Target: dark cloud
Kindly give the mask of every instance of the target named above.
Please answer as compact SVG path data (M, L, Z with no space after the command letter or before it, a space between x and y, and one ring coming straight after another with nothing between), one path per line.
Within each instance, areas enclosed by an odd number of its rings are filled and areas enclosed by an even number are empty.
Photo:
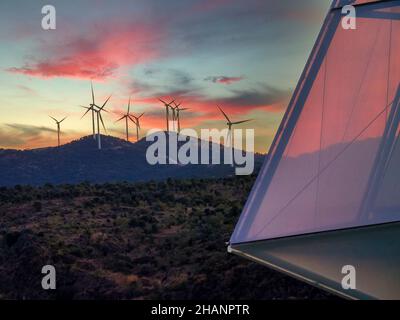
M7 148L12 147L17 147L21 146L25 142L21 137L13 135L10 135L10 132L1 128L0 129L0 148L2 148L5 146L7 146Z
M234 89L230 90L233 95L227 98L221 98L220 100L226 104L234 106L246 106L261 107L270 105L278 103L283 101L292 95L290 90L283 90L275 88L268 86L263 86L262 88L246 89L241 90L239 89Z
M145 68L143 74L144 72L144 75L153 79L159 80L166 79L170 82L174 83L174 85L181 86L189 85L194 79L190 74L182 70L169 68L170 69L152 68Z
M36 126L20 124L4 124L0 129L0 147L19 147L28 143L33 143L40 140L47 140L46 136L51 133L55 133L57 131L54 129L42 126Z
M0 148L32 149L32 148L48 146L56 143L57 139L57 133L56 126L52 127L31 125L15 123L10 123L1 125L0 126ZM82 132L78 132L71 130L64 130L61 126L61 137L62 141L70 141L79 137L82 136Z
M21 146L44 145L49 145L49 141L55 138L57 130L48 127L40 126L36 126L24 124L14 123L8 123L0 127L0 147L15 148L13 147L21 148Z
M17 88L21 89L20 90L25 92L26 93L32 94L36 95L37 94L36 91L29 87L24 85L17 85Z
M17 131L18 134L25 135L33 136L42 134L44 132L57 132L57 130L47 127L41 126L37 126L21 124L6 124L6 126L16 131Z
M131 87L133 92L140 93L144 97L150 97L179 96L191 94L199 88L194 83L194 78L187 72L176 69L168 69L146 68L143 73L146 77L147 81L140 80L140 77L135 79L132 83Z
M188 74L188 73L177 70L175 70L175 72L173 75L176 84L182 86L187 86L191 84L194 79Z
M165 93L165 96L172 97L179 97L191 99L206 104L219 104L233 108L238 107L245 107L249 109L256 108L265 107L284 102L289 99L292 93L291 90L284 90L265 85L261 85L248 89L229 89L230 96L216 98L199 94L195 92L185 91L177 91Z

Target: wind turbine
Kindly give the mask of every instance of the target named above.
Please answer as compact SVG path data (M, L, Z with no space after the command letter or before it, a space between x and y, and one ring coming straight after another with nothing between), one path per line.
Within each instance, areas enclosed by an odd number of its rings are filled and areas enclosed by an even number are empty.
M160 99L158 100L161 101L164 105L166 109L166 118L167 128L167 132L169 132L169 108L173 109L174 108L170 105L174 102L174 100L169 103L169 104L164 101Z
M130 106L131 96L129 99L127 113L117 120L116 122L118 122L124 119L125 119L126 131L126 140L129 141L129 133L128 124L129 120L135 123L136 124L134 120L131 118L130 111Z
M101 121L104 129L106 131L104 124L104 122L101 115L101 111L108 111L104 109L104 108L107 103L111 97L111 95L107 98L102 107L99 107L95 102L95 97L94 93L93 84L91 80L91 86L92 102L89 107L84 106L80 106L88 110L86 110L86 111L81 118L82 119L90 110L92 115L92 120L93 138L96 139L95 117L95 113L96 114L97 122L97 132L98 148L101 149L100 125L100 121Z
M180 133L180 111L184 111L190 109L188 108L180 108L181 103L177 104L174 101L175 106L176 116L178 127L178 133Z
M101 150L101 145L100 126L100 120L101 122L104 130L106 133L106 130L103 119L101 113L102 111L109 112L103 108L105 107L105 106L111 97L111 95L110 95L101 107L99 107L95 105L98 109L93 109L96 114L97 118L97 135L98 149Z
M139 137L140 123L140 118L145 114L143 113L137 117L133 115L131 116L129 116L131 121L133 121L135 123L136 127L136 133L137 141L139 141ZM133 116L133 120L132 118Z
M223 110L218 106L217 106L226 119L228 128L227 140L229 140L230 147L232 151L232 156L233 154L233 142L232 127L234 125L239 124L251 121L254 119L249 119L240 121L232 122ZM233 165L233 156L232 158L232 167Z
M95 103L95 98L92 80L91 82L91 86L92 102L90 105L90 107L82 106L80 106L87 109L87 110L81 118L81 119L90 111L91 111L92 119L92 127L93 139L96 139L95 119L95 107L99 108L98 107Z
M68 117L64 117L63 119L59 121L53 117L52 116L48 116L51 118L56 122L57 126L58 143L58 148L60 145L60 124Z

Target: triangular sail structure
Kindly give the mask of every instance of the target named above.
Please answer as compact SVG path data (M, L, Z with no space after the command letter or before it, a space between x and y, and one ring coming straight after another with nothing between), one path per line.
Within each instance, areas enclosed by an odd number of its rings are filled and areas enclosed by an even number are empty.
M400 196L400 144L399 140L400 98L400 1L335 0L332 5L269 152L269 156L261 170L230 240L229 250L350 298L400 298L400 222ZM346 5L353 5L356 10L356 29L345 29L342 23L343 15L342 8ZM346 265L354 266L356 273L356 289L343 289L342 282Z

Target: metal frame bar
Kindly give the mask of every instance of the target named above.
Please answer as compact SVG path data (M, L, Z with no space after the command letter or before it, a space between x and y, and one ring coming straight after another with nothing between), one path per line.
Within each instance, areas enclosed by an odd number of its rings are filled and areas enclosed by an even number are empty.
M400 13L396 12L390 12L378 11L378 10L386 8L390 8L399 5L398 1L391 0L389 1L383 1L376 3L368 3L356 6L357 7L363 6L356 12L356 17L375 19L399 20L400 20Z
M347 5L351 5L357 8L368 6L381 7L381 6L386 7L390 7L386 4L389 3L396 5L396 0L379 0L367 2L366 3L354 4L355 0L339 0L337 4L332 5L332 9L335 10L339 10L343 8L343 7Z
M332 288L333 286L324 285L320 282L315 281L308 277L299 274L292 271L287 268L282 267L278 265L255 256L238 249L235 247L229 247L228 252L249 260L253 262L258 263L264 266L272 269L285 275L306 283L313 286L317 288L336 295L348 300L356 300L361 298L347 295L342 292ZM372 298L366 297L370 299Z
M373 208L384 174L386 164L389 159L393 144L395 143L396 135L398 130L400 119L400 83L399 83L388 120L385 128L377 154L371 172L368 182L366 192L362 201L362 204L358 215L363 218L368 218L370 212L369 208Z

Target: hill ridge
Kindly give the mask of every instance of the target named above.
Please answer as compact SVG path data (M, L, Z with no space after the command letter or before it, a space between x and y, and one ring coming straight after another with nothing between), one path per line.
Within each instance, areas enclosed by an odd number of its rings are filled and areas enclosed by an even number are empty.
M171 164L163 165L150 165L146 159L146 150L152 142L148 142L145 137L134 143L126 141L117 137L106 135L101 135L103 150L97 150L97 145L92 136L88 135L64 144L59 147L51 147L23 150L4 149L0 151L0 186L10 186L19 184L28 185L41 185L46 183L59 184L67 183L72 184L85 181L97 183L127 181L134 182L138 181L161 180L169 178L208 178L225 177L234 175L234 168L229 165L175 165ZM255 155L256 168L260 167L264 157L260 155ZM221 150L225 146L219 145ZM222 151L220 157L224 157Z

